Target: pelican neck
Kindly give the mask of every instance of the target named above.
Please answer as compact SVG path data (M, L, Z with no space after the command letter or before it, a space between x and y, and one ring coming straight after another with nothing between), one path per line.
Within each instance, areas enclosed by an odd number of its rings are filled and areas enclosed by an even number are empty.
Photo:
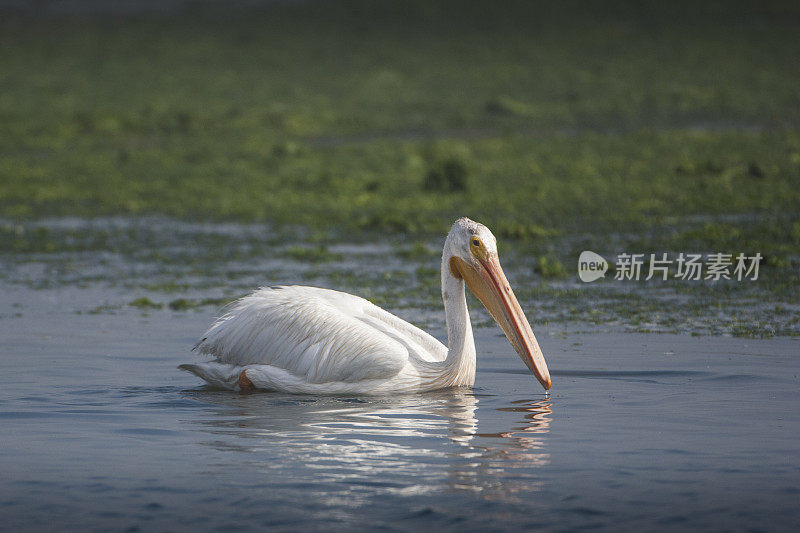
M464 281L455 277L449 270L449 261L442 261L442 294L445 310L448 338L448 351L445 366L454 373L459 385L474 383L476 353L472 329L466 300L465 285Z

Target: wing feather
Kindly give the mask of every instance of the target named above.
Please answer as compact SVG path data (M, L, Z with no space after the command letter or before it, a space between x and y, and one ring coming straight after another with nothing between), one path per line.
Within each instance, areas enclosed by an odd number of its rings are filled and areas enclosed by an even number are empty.
M351 382L373 379L388 379L400 372L407 362L411 351L416 357L423 348L413 341L401 342L404 336L392 334L395 328L375 318L375 309L388 314L362 298L332 290L295 286L287 287L263 288L233 303L221 317L210 327L196 347L203 353L214 356L218 362L242 366L261 364L275 366L303 378L310 383L322 383L334 381Z

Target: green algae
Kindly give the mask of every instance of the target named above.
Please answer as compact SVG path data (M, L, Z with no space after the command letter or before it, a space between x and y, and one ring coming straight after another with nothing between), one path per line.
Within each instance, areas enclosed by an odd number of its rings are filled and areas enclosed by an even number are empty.
M163 308L163 303L158 303L154 302L147 297L140 297L130 302L129 305L135 307L142 309L159 309Z

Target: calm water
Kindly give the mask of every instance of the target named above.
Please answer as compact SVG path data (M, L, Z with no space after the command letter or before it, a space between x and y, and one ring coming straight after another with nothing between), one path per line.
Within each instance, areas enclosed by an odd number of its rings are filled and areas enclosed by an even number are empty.
M280 529L345 530L366 525L394 530L545 527L556 530L591 528L622 530L661 526L693 530L793 530L800 519L800 405L798 341L782 339L764 341L666 335L563 333L563 328L537 328L555 380L551 398L547 398L496 328L478 329L479 365L477 388L411 396L320 398L261 393L246 396L203 388L197 379L175 368L194 356L187 351L214 313L162 313L145 318L135 311L112 314L65 314L58 310L87 290L67 289L24 293L40 315L0 321L0 417L2 425L0 520L3 529L147 531L201 529L253 530L268 526Z
M627 530L653 529L797 531L800 521L800 339L747 340L705 336L624 333L578 321L578 327L557 323L557 317L600 306L603 300L563 300L558 291L530 290L548 284L532 275L527 256L506 255L506 269L532 319L553 376L552 396L547 398L495 325L477 329L478 373L476 389L407 396L319 398L260 393L246 396L204 388L198 379L176 368L198 356L188 351L216 314L214 303L191 307L205 298L234 297L261 283L305 283L345 289L389 303L385 306L442 338L444 334L438 292L438 254L422 248L405 257L411 243L336 244L315 256L290 248L302 235L271 242L263 226L199 225L163 220L58 220L5 233L6 243L18 251L0 256L0 530L100 531L237 530L348 530L366 526L389 530L517 530L521 528ZM475 324L487 324L487 314L473 308ZM674 298L663 300L663 311L676 314Z

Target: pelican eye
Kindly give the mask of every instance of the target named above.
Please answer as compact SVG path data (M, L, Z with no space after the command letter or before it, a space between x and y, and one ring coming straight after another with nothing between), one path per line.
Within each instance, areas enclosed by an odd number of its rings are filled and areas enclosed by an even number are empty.
M480 259L485 259L486 251L481 240L478 238L472 238L470 241L470 250L474 256Z

